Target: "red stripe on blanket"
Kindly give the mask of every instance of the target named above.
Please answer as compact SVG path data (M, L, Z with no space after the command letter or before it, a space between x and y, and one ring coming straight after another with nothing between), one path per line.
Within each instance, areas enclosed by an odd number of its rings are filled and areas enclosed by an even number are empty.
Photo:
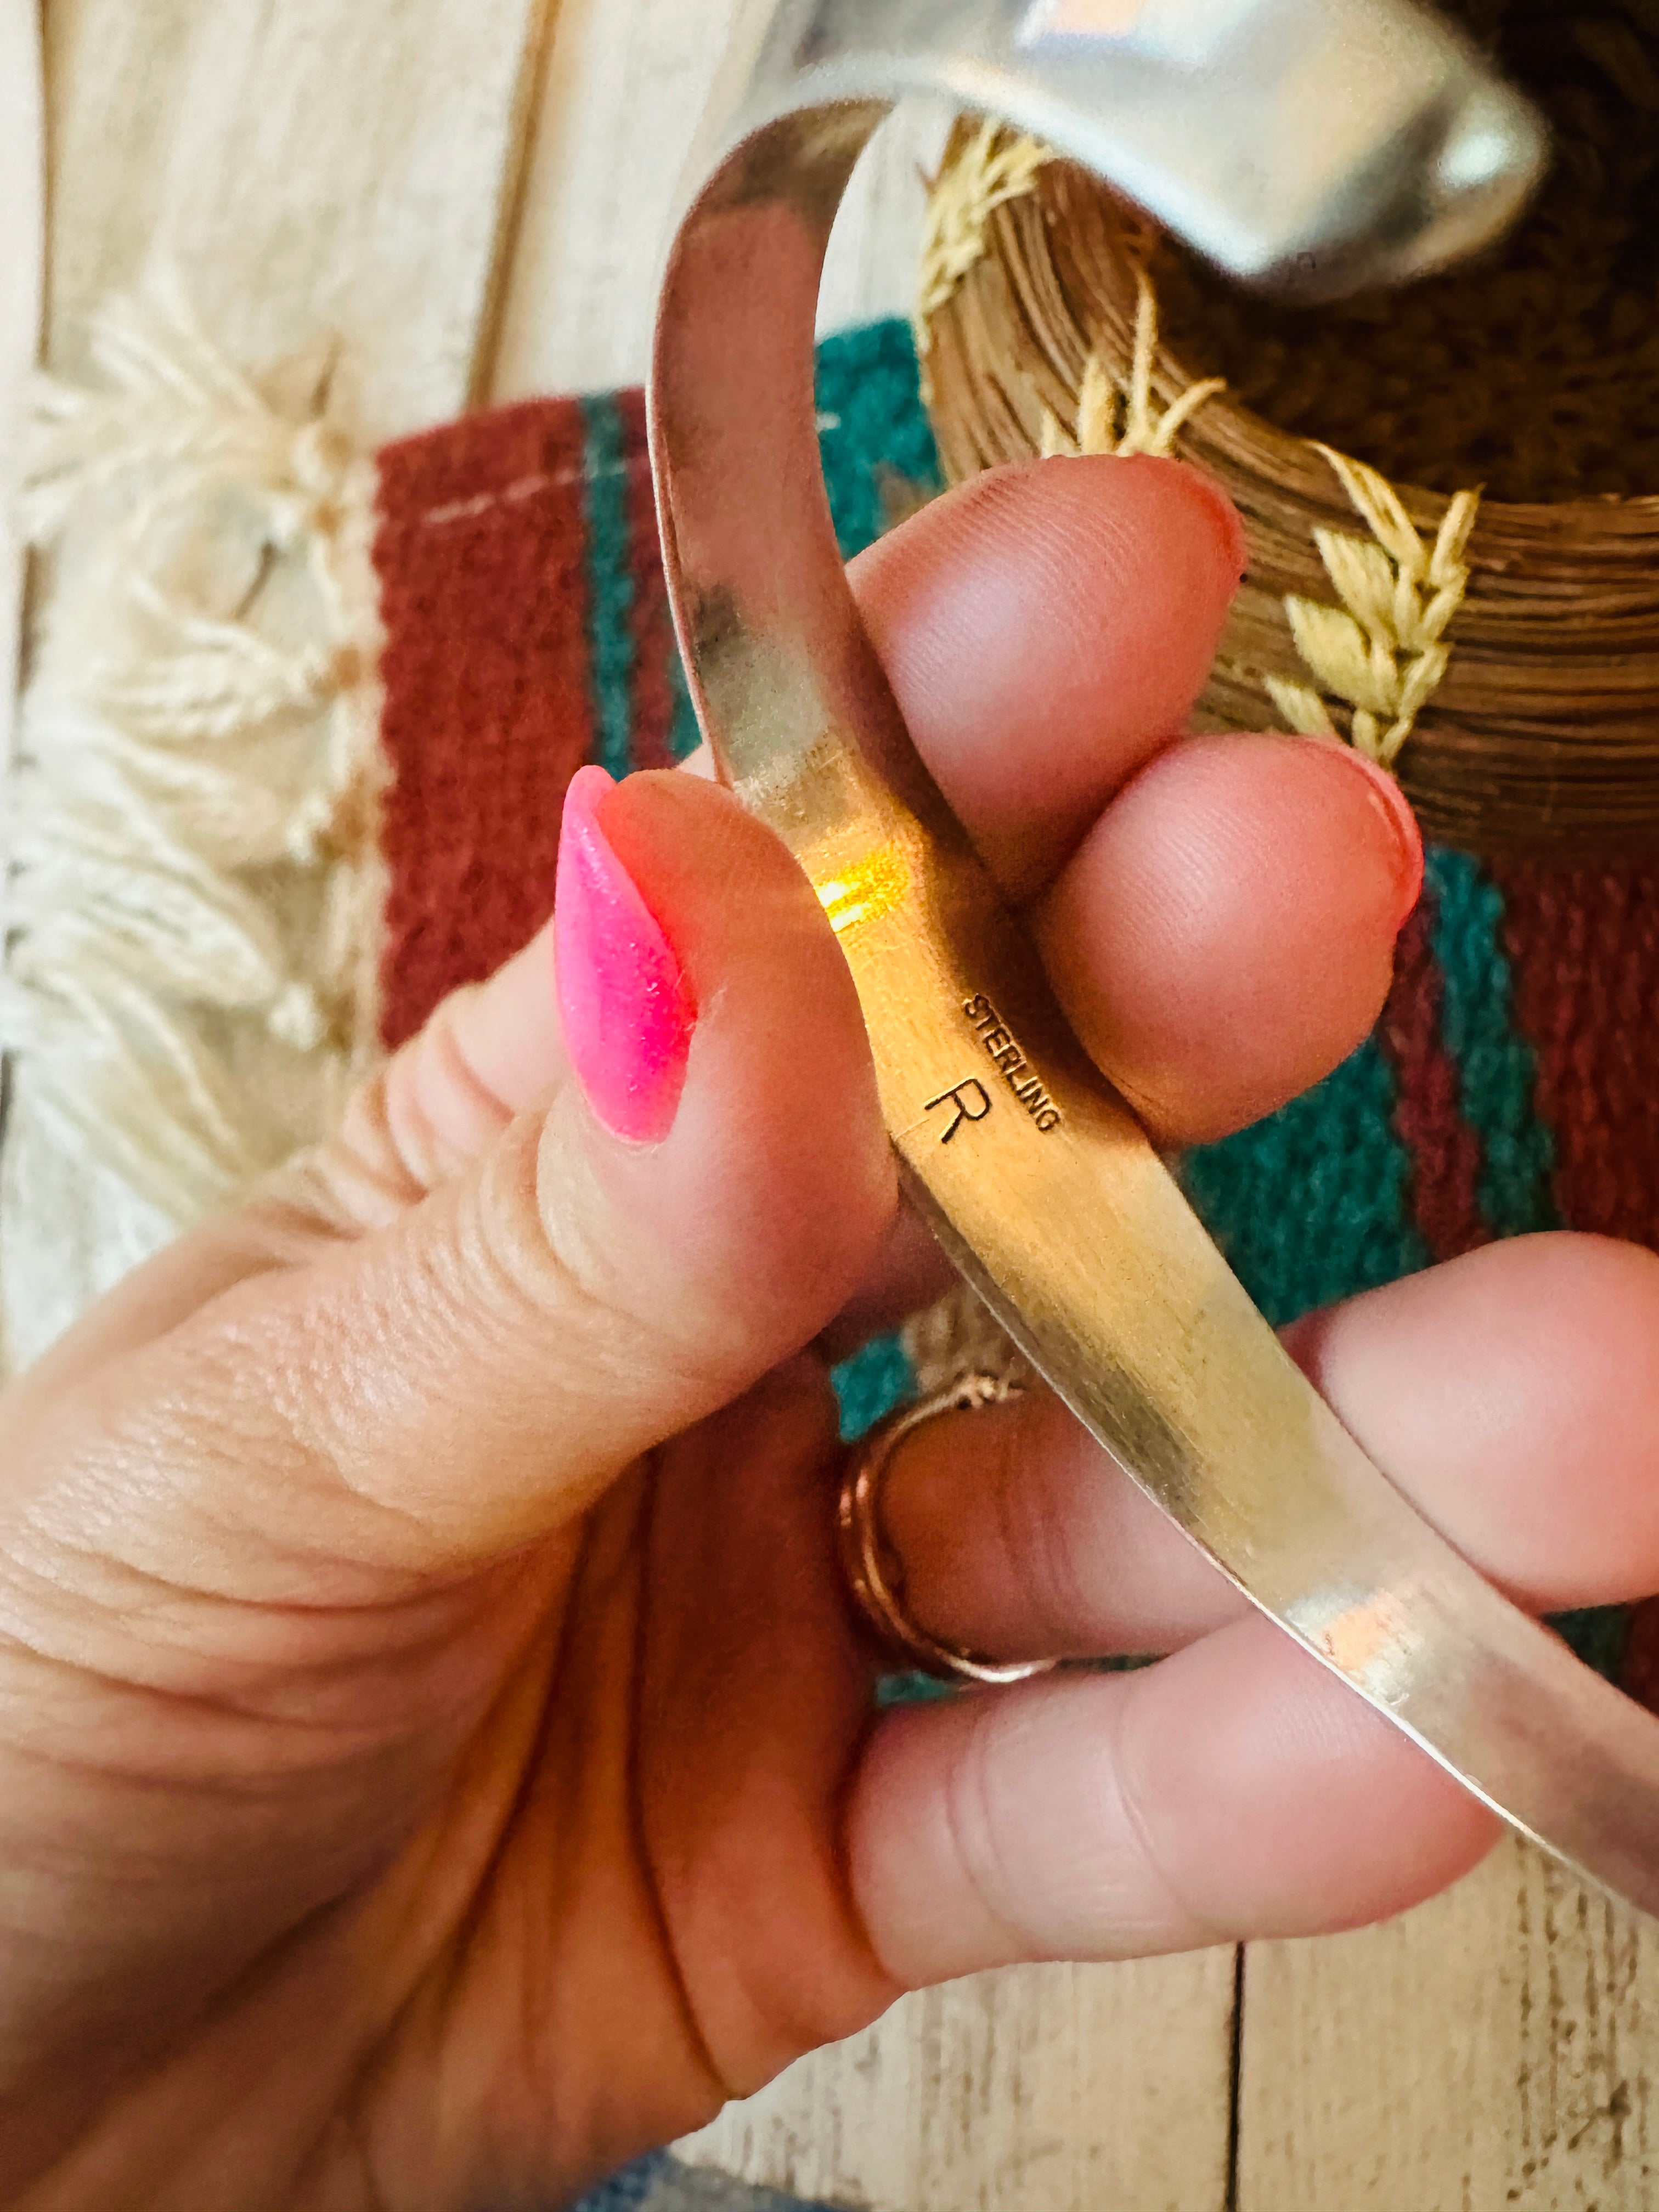
M1516 975L1516 1019L1538 1058L1536 1112L1557 1138L1554 1194L1559 1217L1569 1226L1659 1246L1659 862L1610 868L1554 869L1534 863L1492 869L1506 903L1505 945Z
M1378 1041L1395 1073L1399 1091L1394 1124L1413 1163L1410 1201L1415 1225L1437 1261L1453 1258L1491 1240L1491 1232L1480 1215L1478 1195L1481 1157L1480 1139L1460 1110L1460 1071L1444 1043L1441 1027L1445 984L1432 949L1434 912L1432 892L1427 888L1402 932L1396 949L1395 979L1377 1031Z
M560 817L565 787L591 747L583 414L575 402L538 401L456 422L387 447L380 455L379 526L374 550L385 630L383 738L392 779L384 800L381 845L388 877L381 975L381 1035L389 1047L411 1036L447 991L483 976L532 934L551 910Z
M1516 979L1516 1017L1537 1057L1536 1112L1557 1139L1553 1193L1560 1219L1571 1227L1659 1246L1659 864L1563 870L1534 863L1492 868L1506 904L1505 945ZM1659 1711L1659 1601L1649 1600L1632 1612L1621 1676L1626 1692L1649 1708Z

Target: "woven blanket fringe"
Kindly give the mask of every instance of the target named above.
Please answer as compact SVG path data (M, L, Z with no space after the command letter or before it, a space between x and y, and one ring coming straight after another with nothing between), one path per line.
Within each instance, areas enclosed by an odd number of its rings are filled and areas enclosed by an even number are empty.
M362 982L378 757L377 629L369 553L375 470L325 419L326 367L305 363L258 383L234 369L204 334L173 283L108 305L90 333L98 389L40 381L27 441L22 521L31 544L62 553L21 709L10 842L0 1047L16 1058L28 1109L72 1162L100 1164L180 1225L232 1197L310 1133L273 1106L285 1060L308 1065L296 1096L332 1095L368 1028Z

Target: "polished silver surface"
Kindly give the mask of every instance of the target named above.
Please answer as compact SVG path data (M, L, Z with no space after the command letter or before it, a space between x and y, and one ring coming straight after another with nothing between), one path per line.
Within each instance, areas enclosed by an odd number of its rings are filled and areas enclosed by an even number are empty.
M742 137L785 116L848 100L892 101L909 91L942 93L1040 136L1100 172L1201 252L1245 280L1313 298L1420 274L1481 245L1502 230L1541 174L1547 142L1536 114L1441 20L1403 0L753 0L740 15L698 167L705 177Z
M784 0L745 16L696 194L665 277L653 392L653 432L668 572L700 714L724 775L791 846L817 889L858 983L890 1129L912 1195L997 1315L1109 1452L1261 1608L1522 1830L1622 1897L1659 1911L1659 1726L1486 1584L1372 1466L1282 1352L1124 1106L1090 1066L1054 1005L1038 962L913 753L843 580L822 486L812 404L812 315L829 229L854 162L894 93L925 82L1010 115L1104 169L1247 272L1283 271L1304 249L1370 276L1419 267L1514 205L1537 147L1523 111L1425 16L1355 0L1212 0L1121 1ZM1330 125L1280 143L1305 99ZM1262 88L1266 116L1243 112L1249 88Z

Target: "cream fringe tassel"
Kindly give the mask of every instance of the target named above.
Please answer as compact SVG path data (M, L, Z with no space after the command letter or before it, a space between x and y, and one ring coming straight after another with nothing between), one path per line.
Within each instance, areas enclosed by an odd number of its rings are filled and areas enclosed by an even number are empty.
M316 1130L372 1021L370 949L379 902L374 830L378 771L378 631L370 550L375 471L325 420L325 364L295 365L256 385L221 357L173 289L109 306L91 332L98 390L40 384L28 443L22 523L33 545L58 550L19 729L0 1040L17 1068L19 1102L70 1165L100 1165L179 1225L222 1203Z

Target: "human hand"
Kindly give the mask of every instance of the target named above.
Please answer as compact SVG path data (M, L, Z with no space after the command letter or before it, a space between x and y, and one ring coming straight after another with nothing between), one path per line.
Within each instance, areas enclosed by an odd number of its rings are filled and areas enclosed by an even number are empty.
M187 1237L92 1314L4 1402L0 1538L0 2199L38 2208L458 2208L545 2201L708 2118L813 2045L860 2029L905 1988L1024 1957L1108 1957L1341 1926L1405 1906L1474 1863L1493 1824L1440 1770L1240 1601L1043 1394L919 1430L896 1457L884 1504L916 1615L939 1636L1003 1656L1173 1650L1138 1674L1075 1674L876 1717L876 1673L838 1586L831 1516L840 1465L825 1362L940 1285L937 1259L901 1212L851 982L813 896L781 848L726 794L684 773L577 790L561 875L561 1025L547 935L442 1011L354 1104L337 1137L240 1210ZM1242 558L1237 528L1211 487L1170 463L1090 459L995 475L935 505L857 564L858 592L908 723L937 781L1030 921L1079 1034L1168 1146L1212 1138L1261 1115L1329 1070L1371 1026L1420 861L1394 787L1328 744L1263 737L1171 741L1202 683ZM1292 1346L1362 1443L1469 1556L1527 1603L1581 1604L1634 1595L1658 1576L1659 1262L1625 1247L1558 1237L1496 1249L1301 1325Z

